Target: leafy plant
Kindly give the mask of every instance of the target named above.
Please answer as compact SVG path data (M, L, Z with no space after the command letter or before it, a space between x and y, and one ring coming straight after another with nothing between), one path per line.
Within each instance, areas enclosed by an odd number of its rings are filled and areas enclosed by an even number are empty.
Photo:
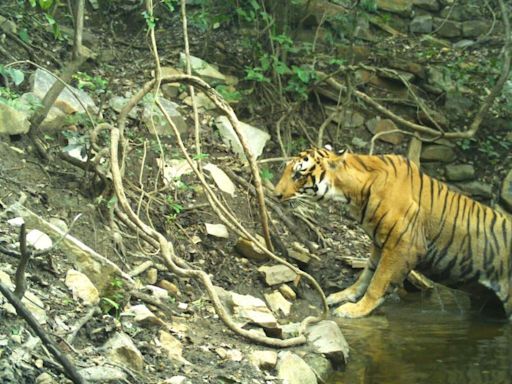
M120 314L120 310L123 306L123 303L125 299L124 285L124 281L119 278L113 278L107 290L107 294L100 299L100 307L103 313L113 314L117 319Z
M77 87L82 90L89 90L98 94L105 93L108 85L108 80L103 78L100 76L92 76L84 72L78 72L73 75L73 79L77 82Z
M272 180L274 175L273 174L268 168L261 168L260 173L260 175L263 180L270 181Z
M0 64L0 75L5 78L4 79L12 81L16 86L20 85L24 80L24 73L20 70L10 67L6 67Z

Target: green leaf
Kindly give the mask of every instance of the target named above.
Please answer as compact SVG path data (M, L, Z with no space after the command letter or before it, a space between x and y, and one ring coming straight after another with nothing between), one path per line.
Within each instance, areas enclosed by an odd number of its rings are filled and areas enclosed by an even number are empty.
M39 6L44 10L48 10L53 4L53 0L38 0Z
M15 69L10 69L9 74L16 86L20 85L23 81L24 79L24 74L22 71Z
M27 28L22 28L21 30L20 28L19 34L18 32L19 37L22 41L26 43L30 43L30 39Z

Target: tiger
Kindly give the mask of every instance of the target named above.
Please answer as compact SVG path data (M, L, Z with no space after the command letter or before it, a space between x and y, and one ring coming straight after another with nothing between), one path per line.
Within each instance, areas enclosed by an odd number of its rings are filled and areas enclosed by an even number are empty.
M350 318L360 318L368 315L381 305L391 288L399 286L413 269L423 273L434 281L451 286L463 284L477 284L491 290L501 300L506 317L512 321L512 221L508 216L449 188L446 184L423 173L415 163L399 155L366 155L350 153L346 151L337 153L327 148L312 148L302 152L287 163L274 191L275 197L281 201L307 197L319 202L334 201L346 205L349 215L357 221L372 241L371 254L364 269L352 286L327 296L328 305L339 305L334 311L335 316Z

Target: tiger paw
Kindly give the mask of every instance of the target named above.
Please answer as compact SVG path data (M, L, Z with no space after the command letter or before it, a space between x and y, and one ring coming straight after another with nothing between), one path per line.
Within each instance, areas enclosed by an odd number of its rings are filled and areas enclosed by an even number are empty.
M348 290L344 290L329 295L326 300L328 305L335 305L344 302L348 301L353 302L357 300L357 297L349 291Z
M371 312L371 309L369 310L363 307L358 303L347 303L340 306L333 312L336 317L351 318L358 318L366 316Z

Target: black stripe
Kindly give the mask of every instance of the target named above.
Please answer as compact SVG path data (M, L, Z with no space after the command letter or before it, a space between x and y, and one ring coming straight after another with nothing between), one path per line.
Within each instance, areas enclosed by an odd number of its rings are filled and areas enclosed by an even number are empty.
M394 174L396 178L397 176L397 170L394 159L393 157L390 157L390 162L394 171Z
M388 213L388 211L386 211L380 218L378 222L376 224L374 228L372 239L376 245L378 245L376 242L376 235L379 227L385 217ZM379 248L381 248L380 245Z
M370 172L372 171L359 156L353 156L354 160L358 162L363 168L365 171Z

